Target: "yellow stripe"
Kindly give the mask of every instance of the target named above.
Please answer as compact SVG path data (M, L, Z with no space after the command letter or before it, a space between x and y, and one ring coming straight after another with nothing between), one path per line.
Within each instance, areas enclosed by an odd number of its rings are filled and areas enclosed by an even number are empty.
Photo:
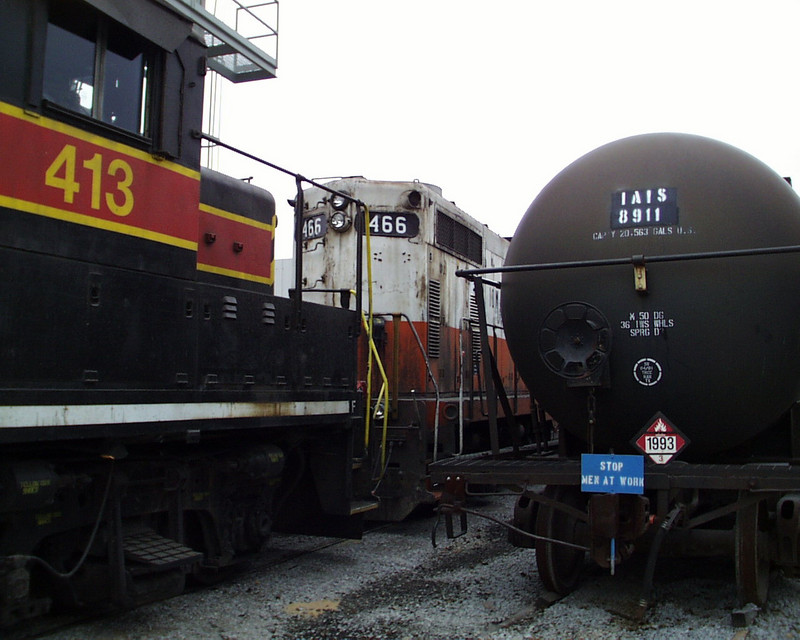
M159 159L150 154L126 145L112 141L102 137L40 115L34 112L24 110L0 101L0 114L4 114L62 134L68 135L101 147L136 158L143 161L196 180L200 180L200 172L167 160Z
M237 278L259 283L264 284L273 284L274 277L268 278L234 270L223 268L201 263L197 263L197 270L214 274Z
M192 241L136 227L63 210L57 208L0 195L0 205L33 214L110 231L141 238L194 251L197 252L197 242Z
M220 209L207 204L201 203L199 208L204 212L233 221L260 229L272 232L274 231L274 224L269 224L265 223Z

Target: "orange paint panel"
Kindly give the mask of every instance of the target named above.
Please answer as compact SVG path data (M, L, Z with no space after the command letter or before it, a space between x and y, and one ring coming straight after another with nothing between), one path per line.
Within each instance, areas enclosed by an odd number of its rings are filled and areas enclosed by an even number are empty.
M381 351L381 358L390 382L390 390L397 370L398 390L401 395L408 394L412 389L419 393L434 393L434 388L427 371L425 360L418 343L407 321L402 321L397 332L399 360L395 369L394 357L395 349L394 345L395 335L393 323L387 317L386 324L386 339ZM471 354L472 344L469 332L461 332L461 338L459 342L459 329L442 326L440 334L440 358L430 359L430 367L437 381L441 395L458 393L462 357L468 364ZM527 393L527 389L517 374L505 340L490 338L490 343L494 352L500 374L508 393L511 394L515 390L521 393ZM424 322L415 322L414 326L424 347L427 347L427 337L428 325ZM362 361L361 380L366 376L366 351L362 351ZM478 388L478 376L473 377L473 387ZM463 356L459 357L459 347L464 351Z

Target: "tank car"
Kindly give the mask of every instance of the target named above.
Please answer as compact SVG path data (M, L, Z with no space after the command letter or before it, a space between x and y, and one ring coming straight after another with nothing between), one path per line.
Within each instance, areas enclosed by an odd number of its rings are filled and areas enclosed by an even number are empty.
M65 607L129 606L181 592L187 576L209 581L262 547L273 530L358 536L361 504L353 492L353 439L362 422L356 415L356 339L361 323L355 312L274 295L273 234L276 223L274 201L268 191L200 167L203 85L211 53L199 36L188 3L151 1L9 0L0 4L4 67L0 89L0 307L0 626L5 627Z
M586 553L601 566L612 568L638 551L650 554L646 581L651 579L658 554L729 554L734 558L740 602L765 602L771 566L794 572L798 567L800 469L796 415L800 377L800 334L798 284L800 273L800 200L788 182L755 158L732 146L700 136L667 133L637 136L611 143L585 155L558 174L538 195L519 224L502 270L502 311L510 352L532 394L559 426L559 460L519 460L513 469L499 460L484 459L474 469L457 463L435 470L439 480L461 473L462 484L490 478L517 482L521 494L515 510L516 544L536 547L539 573L550 590L564 594L577 586ZM526 486L539 483L548 487L538 494ZM473 271L469 276L480 281L484 273Z
M364 454L363 483L381 502L368 517L392 521L406 517L417 505L431 503L436 497L427 488L427 463L438 458L489 449L487 375L480 360L479 309L486 312L491 341L494 346L498 383L506 392L508 403L500 418L501 434L496 446L512 445L512 435L529 438L531 399L509 356L499 310L499 291L486 292L487 305L478 305L468 283L454 275L458 269L502 266L509 242L444 198L440 187L417 181L384 181L353 177L332 181L324 185L359 201L358 205L315 187L304 192L302 260L304 297L329 305L355 308L358 302L349 294L360 281L366 293L371 278L374 348L386 375L385 387L377 366L367 373L368 346L362 343L359 380L369 380L370 405L373 409ZM360 274L355 269L357 255L363 251L372 264ZM293 261L277 261L288 273L293 271ZM362 309L368 315L368 303Z

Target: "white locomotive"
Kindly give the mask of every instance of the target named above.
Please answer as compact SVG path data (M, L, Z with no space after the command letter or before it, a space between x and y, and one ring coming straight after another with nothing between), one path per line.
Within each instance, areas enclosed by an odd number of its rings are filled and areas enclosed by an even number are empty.
M502 266L509 242L444 198L441 189L428 183L377 181L354 176L329 182L324 187L350 196L366 206L358 206L318 187L305 190L302 231L302 294L305 300L357 309L359 302L353 295L360 277L364 293L362 304L365 318L370 315L366 293L372 280L372 322L375 351L385 371L385 384L375 372L371 380L365 365L361 370L371 399L366 439L364 479L375 484L373 492L382 502L374 517L382 519L403 519L416 505L434 500L425 485L428 461L458 453L483 450L489 448L485 375L479 361L478 306L471 283L455 274L460 269ZM508 356L500 316L498 288L486 288L485 303L490 338L498 368L520 433L529 422L531 401ZM278 261L276 277L278 288L293 288L294 261ZM359 277L356 257L361 250L367 264ZM361 350L364 363L370 356L366 343ZM362 223L366 211L370 220L367 226Z

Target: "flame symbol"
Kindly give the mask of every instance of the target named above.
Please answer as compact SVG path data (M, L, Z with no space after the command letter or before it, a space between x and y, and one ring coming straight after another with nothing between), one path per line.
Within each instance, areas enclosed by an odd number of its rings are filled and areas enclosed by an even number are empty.
M669 431L667 426L661 418L660 418L654 423L653 430L653 431L658 433L661 432L665 432Z

